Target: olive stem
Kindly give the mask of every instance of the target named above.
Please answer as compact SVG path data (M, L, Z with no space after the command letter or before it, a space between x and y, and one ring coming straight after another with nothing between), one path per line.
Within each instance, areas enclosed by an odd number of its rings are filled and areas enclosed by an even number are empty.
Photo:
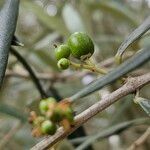
M100 68L98 68L94 65L82 64L78 64L74 62L70 61L70 65L71 65L76 68L82 68L90 70L93 72L96 72L101 74L105 74L108 72L104 69Z
M31 67L28 63L20 54L21 53L19 53L13 48L11 48L10 51L18 60L19 62L20 60L20 62L28 72L30 75L33 81L33 82L37 88L37 89L39 92L41 96L41 98L45 98L48 97L48 96L39 80L36 75L32 68Z

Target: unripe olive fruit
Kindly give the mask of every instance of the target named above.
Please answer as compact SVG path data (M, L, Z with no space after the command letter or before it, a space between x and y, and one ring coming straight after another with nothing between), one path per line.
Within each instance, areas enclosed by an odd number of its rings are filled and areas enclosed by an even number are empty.
M41 130L43 134L47 134L51 135L55 134L55 133L57 129L56 125L49 120L44 121L41 125Z
M41 113L44 114L47 112L48 108L47 101L45 100L41 100L39 104L39 108Z
M57 65L59 69L64 70L69 68L70 62L69 60L65 58L61 58L58 62Z
M56 122L60 122L63 118L64 115L62 110L60 108L56 108L53 112L52 116L50 117L51 121Z
M48 105L51 104L55 104L56 103L56 99L52 97L50 97L46 99L46 101Z
M65 118L70 122L73 122L74 120L74 116L72 108L67 108L64 113Z
M62 58L68 58L69 57L71 52L69 47L68 46L68 45L63 44L59 46L55 49L55 56L57 60L60 60Z
M81 57L87 56L89 58L94 52L94 45L91 39L86 33L82 32L76 32L70 36L68 40L68 45L71 50L71 54L75 57L79 59L81 59Z

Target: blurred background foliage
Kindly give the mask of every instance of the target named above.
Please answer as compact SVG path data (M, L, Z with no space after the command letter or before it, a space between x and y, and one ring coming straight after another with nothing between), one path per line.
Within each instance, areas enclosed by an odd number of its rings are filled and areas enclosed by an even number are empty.
M109 69L113 69L113 65L103 61L108 59L108 62L112 60L117 51L117 49L127 35L137 27L150 13L150 1L146 0L65 0L21 0L20 9L16 31L16 35L25 46L23 47L16 47L19 53L26 59L38 76L45 90L49 93L50 90L57 90L57 93L62 97L66 97L70 96L86 85L94 80L98 76L88 73L84 70L76 71L70 69L62 72L57 69L54 53L54 44L59 44L65 42L68 36L75 31L85 31L91 36L95 44L95 52L93 58L96 64L106 65ZM9 150L27 150L40 140L32 137L31 134L31 128L27 121L28 110L32 108L32 109L36 110L40 96L31 79L27 72L16 58L10 54L8 66L4 84L0 94L0 149ZM123 98L124 100L113 105L100 114L88 121L84 126L88 135L93 135L101 131L105 128L123 121L131 120L137 118L146 117L146 114L137 105L133 103L133 95L130 95ZM129 129L118 135L112 136L103 140L103 142L97 141L93 143L93 149L98 150L100 146L102 149L119 149L128 147L131 143L141 135L147 127L147 125L139 125ZM102 89L97 93L77 101L73 108L79 113L96 102L102 97L118 88L118 84L117 83ZM149 31L143 37L130 46L128 51L124 54L129 56L133 54L142 47L148 44L150 40ZM62 143L57 146L57 149L73 149L72 143L65 139ZM147 84L140 93L143 97L150 98L149 92L150 88ZM142 149L150 149L150 140L147 140ZM142 71L147 71L149 66L145 65ZM0 6L2 6L2 1L0 1Z

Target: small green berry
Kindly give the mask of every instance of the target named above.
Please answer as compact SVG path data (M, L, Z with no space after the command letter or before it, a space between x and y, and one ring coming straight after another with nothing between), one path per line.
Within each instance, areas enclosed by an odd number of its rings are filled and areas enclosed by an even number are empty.
M74 116L72 108L67 108L65 112L64 113L65 118L68 119L69 122L73 122L74 120Z
M69 57L71 52L70 53L70 48L66 45L63 44L61 45L55 49L55 56L57 60L60 60L62 58L68 58Z
M52 104L56 103L56 99L52 97L50 97L46 99L47 104Z
M40 111L43 115L44 114L47 112L48 108L47 101L45 100L41 100L39 106Z
M57 65L59 69L64 70L69 68L70 62L69 60L65 58L61 58L58 62Z
M48 120L44 121L41 125L41 130L43 134L47 134L51 135L55 134L55 133L57 129L56 125L50 121Z
M68 45L71 50L71 54L76 58L81 59L81 57L85 57L89 58L94 52L94 45L91 39L86 33L80 32L76 32L70 36L68 40Z
M56 108L53 113L51 117L50 116L51 121L55 122L59 122L63 119L63 115L64 115L62 110L60 108Z

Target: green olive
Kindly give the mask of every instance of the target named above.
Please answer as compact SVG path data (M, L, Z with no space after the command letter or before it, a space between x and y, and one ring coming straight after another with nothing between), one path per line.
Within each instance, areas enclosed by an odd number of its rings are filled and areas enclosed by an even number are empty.
M43 134L47 134L51 135L55 134L55 133L57 129L56 125L49 120L44 121L41 125L41 130Z
M48 108L47 101L45 100L41 100L39 104L39 108L41 113L44 114L47 112Z
M80 32L76 32L70 36L68 40L68 45L71 50L71 54L76 58L81 59L81 57L86 57L86 55L88 59L94 52L94 45L91 39L86 33Z
M55 104L56 103L56 99L52 97L50 97L46 99L47 104Z
M59 122L63 119L63 115L64 115L62 110L60 108L56 108L53 113L51 117L50 116L51 121L55 122Z
M61 58L58 62L57 65L59 69L64 70L69 68L70 62L69 60L65 58Z
M55 56L57 60L60 60L62 58L68 58L69 57L71 52L70 53L70 48L66 45L63 44L61 45L55 49Z
M73 110L72 108L67 108L64 113L65 118L70 122L73 122L74 121L74 117Z

